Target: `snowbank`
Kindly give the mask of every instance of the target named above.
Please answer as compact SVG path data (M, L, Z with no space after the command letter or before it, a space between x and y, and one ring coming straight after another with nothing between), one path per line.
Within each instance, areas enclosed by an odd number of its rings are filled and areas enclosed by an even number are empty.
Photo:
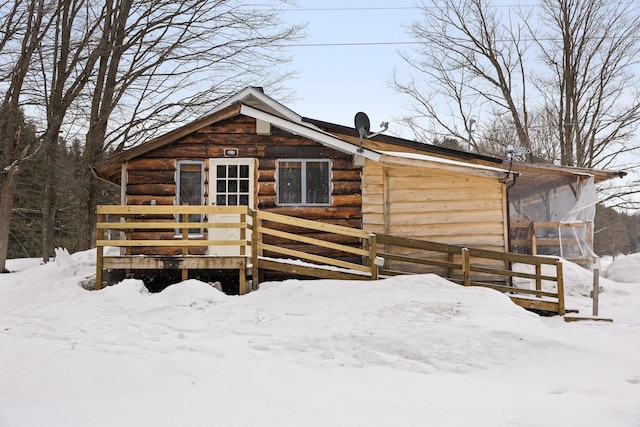
M614 323L590 322L566 323L560 318L541 318L513 304L506 295L489 289L461 287L434 275L401 276L375 282L315 280L262 283L260 290L242 297L225 295L210 285L192 279L151 295L140 281L130 279L99 291L89 292L81 287L94 273L95 250L71 255L60 250L54 261L43 265L11 260L8 268L14 272L0 277L0 426L173 426L177 425L378 426L542 425L549 426L640 426L640 287L604 279L606 291L601 296L601 313L614 318ZM588 310L591 300L584 296L593 276L576 265L566 266L567 306ZM626 270L627 277L638 277L638 270Z

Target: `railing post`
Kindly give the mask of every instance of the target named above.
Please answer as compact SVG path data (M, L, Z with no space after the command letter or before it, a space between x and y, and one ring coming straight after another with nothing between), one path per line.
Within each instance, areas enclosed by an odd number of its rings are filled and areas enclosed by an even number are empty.
M598 314L599 306L599 278L600 270L596 268L593 271L593 279L592 302L592 316L596 317L599 313Z
M371 271L371 280L378 280L378 265L376 264L377 252L377 238L375 234L371 233L368 240L369 248L369 259L368 263L370 267Z
M252 220L251 245L252 278L252 288L257 290L259 283L259 254L258 250L259 234L258 230L259 226L258 210L256 209L251 210Z
M535 264L536 285L536 290L540 292L541 290L542 292L542 281L541 277L542 273L542 266L539 262L538 264ZM539 298L543 297L539 294L539 293L535 295Z
M470 267L469 248L462 248L461 253L462 266L463 274L463 282L464 286L471 286L471 274Z
M189 227L182 227L182 240L185 241L189 239ZM188 280L188 269L182 267L181 272L181 277L182 281ZM180 217L181 222L189 222L190 218L189 214L181 214ZM189 251L188 245L187 247L186 245L182 247L182 255L188 255Z
M451 265L448 269L447 278L451 279L454 278L455 270L452 264L454 263L454 254L452 253L448 253L447 258L447 262L451 264Z
M102 289L103 251L103 246L96 246L96 280L94 289L98 290ZM98 227L97 234L97 240L104 240L104 229ZM97 222L100 223L104 222L104 215L98 212L97 217Z
M557 287L558 299L558 314L562 316L565 315L565 304L564 291L563 272L563 268L562 261L558 260L555 264L556 264Z
M241 226L239 230L240 240L245 242L246 244L246 236L247 228L246 230L247 218L247 214L243 213L241 214L240 215L240 222ZM246 246L241 245L239 249L240 249L239 252L242 256L246 255Z

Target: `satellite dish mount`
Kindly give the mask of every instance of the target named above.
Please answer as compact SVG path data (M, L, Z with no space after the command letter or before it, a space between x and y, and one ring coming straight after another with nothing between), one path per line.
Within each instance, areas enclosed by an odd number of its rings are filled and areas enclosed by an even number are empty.
M528 154L530 151L526 148L516 148L510 145L505 149L505 153L509 160L512 160L514 156L522 154Z
M357 129L360 139L358 151L359 153L363 153L363 141L365 138L368 139L376 136L384 132L388 129L388 122L382 122L380 126L382 129L378 132L370 135L370 121L367 115L363 112L358 112L355 116L354 120L356 131Z
M517 148L510 145L506 147L505 152L506 155L509 160L509 169L506 175L507 180L511 174L513 163L513 159L516 155L527 154L531 151L525 148ZM515 185L515 175L514 180L511 186Z

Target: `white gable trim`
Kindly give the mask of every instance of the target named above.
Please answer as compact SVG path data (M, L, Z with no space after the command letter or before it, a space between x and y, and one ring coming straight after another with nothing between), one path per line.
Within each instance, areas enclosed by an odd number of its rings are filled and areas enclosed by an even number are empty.
M228 107L238 102L241 102L252 96L256 98L266 106L272 109L288 119L295 122L301 122L302 117L293 111L273 99L254 87L246 87L246 88L237 93L215 107L210 114Z
M358 153L358 147L321 130L311 128L303 124L292 122L243 104L241 105L240 114L257 119L266 121L286 131L311 139L331 148L341 152L354 155L359 154L376 162L381 160L381 154L364 148L363 153Z

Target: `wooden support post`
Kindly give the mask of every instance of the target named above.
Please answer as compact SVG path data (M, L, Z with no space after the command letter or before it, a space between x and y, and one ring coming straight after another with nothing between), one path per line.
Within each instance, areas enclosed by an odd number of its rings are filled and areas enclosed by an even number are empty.
M252 274L252 287L254 290L258 288L259 284L259 251L258 253L259 235L258 230L259 226L258 211L257 209L252 211L252 222L251 245L251 252Z
M131 229L128 229L124 232L125 236L125 240L132 240L133 238L133 234ZM121 216L121 221L123 220L128 223L132 222L132 216ZM131 255L132 253L132 248L130 247L125 247L124 250L124 254L127 255Z
M103 247L101 246L97 246L96 251L97 251L96 268L96 277L95 290L99 290L102 289L102 281L103 259Z
M130 229L125 230L127 231L119 231L120 239L129 240L133 240L133 235ZM131 255L132 251L132 247L119 247L119 255ZM132 222L133 217L129 216L119 215L120 218L120 222L128 223ZM131 270L128 268L124 270L125 277L129 276Z
M247 288L246 271L246 258L244 264L239 270L239 295L244 295L248 292Z
M102 281L103 259L103 246L96 246L96 280L94 289L98 290L102 289ZM98 229L97 236L97 240L104 240L104 229ZM104 222L104 215L99 213L97 215L97 222L100 223Z
M247 231L246 227L241 226L239 230L239 237L241 241L245 241L245 243L247 239L246 235ZM244 214L240 214L240 224L242 225L246 225L247 219L247 215L243 213ZM241 245L239 249L240 249L240 255L246 255L246 246Z
M599 306L598 308L599 302L599 269L594 269L593 274L593 287L592 296L593 302L592 313L593 317L598 316Z
M369 248L369 265L371 269L371 280L378 280L378 265L376 264L377 252L377 238L375 234L371 233L368 240Z
M541 277L542 273L542 268L541 264L537 264L535 265L536 285L536 290L540 292L541 290L542 292L542 281ZM542 297L539 293L535 295L539 298L541 298Z
M463 274L463 282L464 286L470 286L471 284L470 260L469 255L469 248L463 248L461 252L461 258Z
M566 312L565 309L564 285L563 276L563 268L562 261L559 260L555 262L556 268L557 287L558 299L558 315L564 316Z
M453 266L450 266L448 269L448 273L447 278L451 279L454 278L455 270ZM447 256L447 261L451 264L453 264L454 260L454 255L453 253L449 253Z
M247 284L247 258L244 258L243 264L239 270L239 294L243 295L249 292ZM239 230L240 241L246 243L247 239L247 227L246 229L247 221L247 215L243 213L244 214L240 214L240 222L241 226ZM246 255L246 245L241 245L239 249L239 253L242 257Z
M182 267L181 272L181 280L184 281L188 280L188 269ZM188 240L189 236L189 230L187 227L183 227L185 228L182 228L182 240ZM188 222L189 220L189 215L187 214L183 214L180 216L181 222ZM188 246L183 246L182 249L182 254L186 256L189 252L189 250Z

